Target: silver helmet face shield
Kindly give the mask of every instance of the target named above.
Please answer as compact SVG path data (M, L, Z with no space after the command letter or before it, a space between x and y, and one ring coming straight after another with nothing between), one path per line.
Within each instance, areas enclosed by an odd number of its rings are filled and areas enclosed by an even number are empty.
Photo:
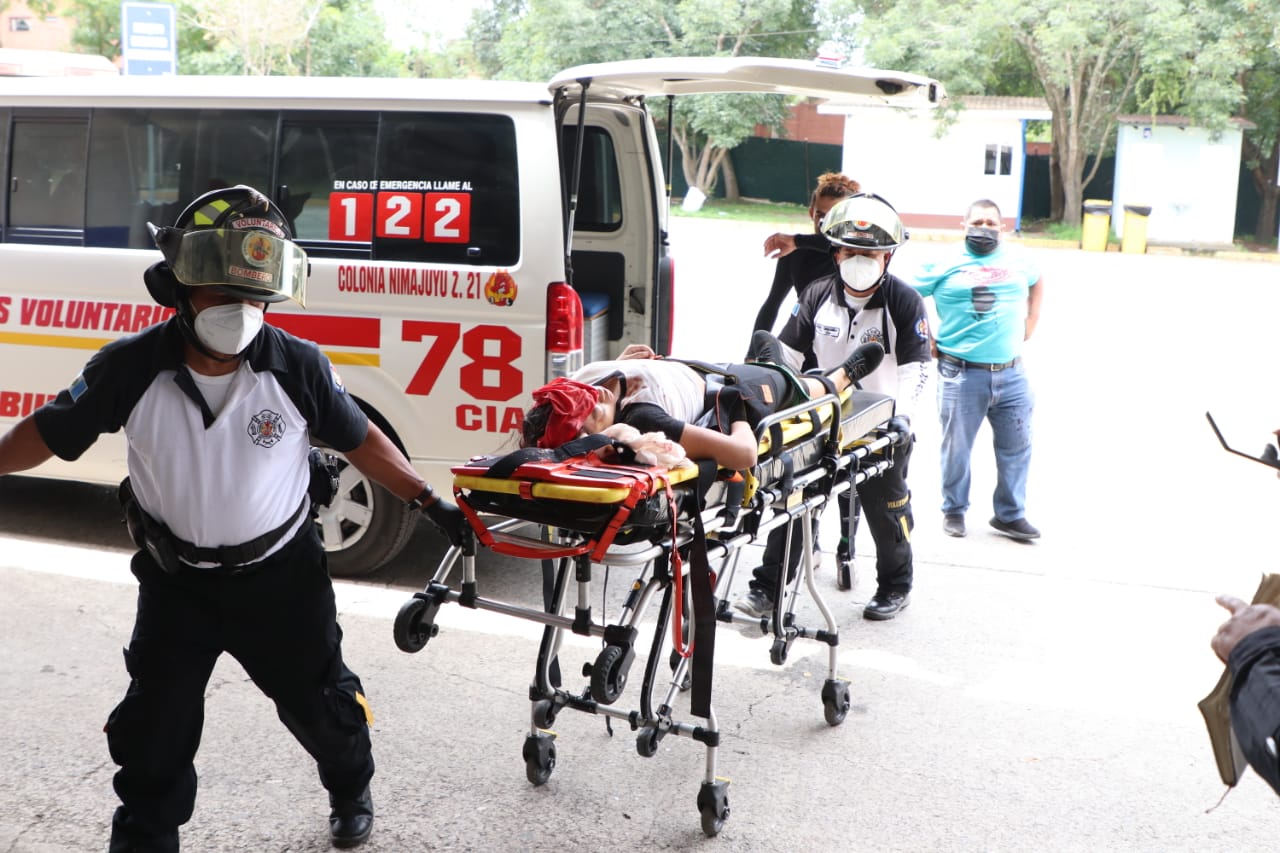
M304 307L308 263L306 253L293 243L259 230L203 229L183 233L170 261L173 274L183 285L233 287L262 294L263 301L272 302L291 299Z

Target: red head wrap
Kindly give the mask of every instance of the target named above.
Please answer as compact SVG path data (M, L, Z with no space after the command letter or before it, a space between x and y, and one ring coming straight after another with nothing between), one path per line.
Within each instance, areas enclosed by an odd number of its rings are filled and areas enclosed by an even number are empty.
M538 446L544 448L555 448L578 437L585 419L591 412L599 397L599 388L571 379L560 377L534 391L532 396L535 405L549 404L550 410L545 431L538 442Z

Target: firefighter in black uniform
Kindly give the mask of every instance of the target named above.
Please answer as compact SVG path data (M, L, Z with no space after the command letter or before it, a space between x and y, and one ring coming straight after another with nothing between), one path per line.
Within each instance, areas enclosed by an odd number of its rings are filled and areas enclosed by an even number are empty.
M129 476L120 489L129 528L139 546L130 566L140 585L134 630L124 657L131 684L105 725L110 755L120 767L113 782L121 802L112 821L110 851L177 851L180 828L192 815L197 788L193 760L200 742L205 688L219 654L230 652L275 705L280 718L315 761L330 799L330 836L334 847L354 847L368 839L374 818L369 786L374 770L368 727L371 717L360 680L344 663L333 589L311 511L313 440L343 453L351 465L423 511L457 545L466 523L457 507L436 497L398 449L350 398L327 359L316 346L262 323L267 304L291 298L303 305L309 261L292 240L288 220L259 191L238 185L206 193L183 210L173 227L151 229L164 258L143 277L154 300L177 311L166 321L103 347L70 386L0 438L0 475L25 470L53 456L75 461L102 433L125 429Z
M884 361L860 383L862 388L895 397L895 413L886 426L899 436L891 451L894 466L857 486L857 493L876 547L877 590L862 611L866 620L889 621L908 606L913 582L913 555L910 538L914 523L906 478L913 441L910 420L928 384L930 356L927 310L916 290L887 271L893 252L908 239L896 210L878 195L859 193L837 202L824 218L820 230L830 244L837 272L808 285L779 336L784 362L797 370L810 358L822 369L842 362L855 348L875 342L884 347ZM756 618L772 613L787 537L785 526L770 532L762 564L754 570L749 591L734 602L735 608ZM800 526L791 524L793 538L786 578L791 580L802 556ZM847 521L850 510L847 493L840 496L841 518ZM837 554L843 561L851 551L851 544L843 540Z

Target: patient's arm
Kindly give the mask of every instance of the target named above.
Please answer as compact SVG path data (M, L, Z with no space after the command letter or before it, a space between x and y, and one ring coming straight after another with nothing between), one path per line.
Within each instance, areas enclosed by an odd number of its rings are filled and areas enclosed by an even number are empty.
M745 421L734 421L729 435L707 428L686 424L679 440L690 459L714 459L719 466L736 470L750 468L756 464L758 455L758 442L750 425Z

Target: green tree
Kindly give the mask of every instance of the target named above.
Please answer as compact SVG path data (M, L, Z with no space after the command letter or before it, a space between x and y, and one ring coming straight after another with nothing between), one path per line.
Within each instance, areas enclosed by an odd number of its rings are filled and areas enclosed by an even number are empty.
M508 79L548 79L563 68L585 63L664 56L717 55L727 56L750 55L792 58L812 56L815 41L814 0L659 0L496 0L473 16L469 32L480 65L490 76ZM726 195L737 196L726 152L752 134L756 124L779 125L785 113L780 97L754 95L681 97L677 103L673 132L687 184L711 193L721 173L726 174ZM568 36L591 32L590 39Z
M1052 111L1051 204L1054 218L1073 223L1080 222L1084 187L1095 174L1102 156L1114 140L1116 115L1134 106L1138 81L1144 77L1144 50L1176 28L1185 15L1182 0L1139 0L1133 3L1116 3L1111 0L981 0L927 0L910 3L887 0L869 6L860 38L871 64L904 67L942 79L953 96L968 94L1025 94L1032 79ZM1030 79L1005 76L1020 69L1029 70ZM1150 88L1151 95L1168 86L1163 84Z

